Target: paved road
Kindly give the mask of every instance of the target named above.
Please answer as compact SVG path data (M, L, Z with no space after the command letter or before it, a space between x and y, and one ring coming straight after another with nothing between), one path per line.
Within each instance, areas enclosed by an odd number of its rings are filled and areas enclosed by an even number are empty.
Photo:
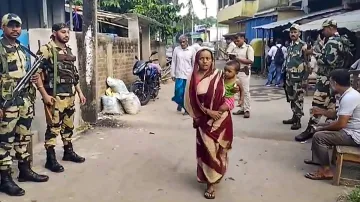
M195 135L190 117L175 112L176 105L170 101L172 94L173 82L163 86L159 99L142 108L141 114L132 116L128 115L119 117L123 126L122 128L96 128L81 136L75 143L77 151L88 159L85 164L78 165L62 162L65 167L65 172L58 174L49 173L50 181L42 184L28 183L19 183L26 191L26 196L18 198L13 198L0 194L0 202L82 202L86 201L93 202L168 202L207 201L202 197L204 188L196 182ZM304 178L303 174L316 168L302 164L302 160L310 156L310 144L302 144L292 141L297 132L290 131L288 127L281 124L281 120L290 116L289 108L280 90L262 87L264 81L254 76L251 90L253 95L252 112L252 117L246 120L241 117L234 117L235 137L233 145L233 149L230 153L230 166L225 179L218 187L216 201L239 202L335 202L338 195L343 193L343 187L336 187L327 182L311 181ZM42 172L47 172L43 167L45 154L40 144L36 149L35 160L35 169ZM62 154L59 145L57 153L59 158ZM309 99L306 99L306 105L309 105Z

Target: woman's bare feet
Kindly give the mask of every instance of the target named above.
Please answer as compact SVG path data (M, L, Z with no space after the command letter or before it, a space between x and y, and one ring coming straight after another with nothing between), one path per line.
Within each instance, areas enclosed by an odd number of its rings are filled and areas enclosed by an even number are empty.
M204 197L207 199L215 199L215 192L214 185L212 184L208 184L207 187L206 191L205 189Z

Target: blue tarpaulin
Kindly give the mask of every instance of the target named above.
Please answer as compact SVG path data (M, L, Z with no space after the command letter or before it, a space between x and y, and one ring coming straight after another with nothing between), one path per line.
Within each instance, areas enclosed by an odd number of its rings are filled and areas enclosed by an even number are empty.
M252 28L258 26L259 26L271 23L276 21L277 20L277 16L265 16L267 17L263 17L253 18L245 21L246 27L246 38L247 38L249 42L253 39L256 38L261 38L263 37L263 33L260 29L256 35L257 30Z

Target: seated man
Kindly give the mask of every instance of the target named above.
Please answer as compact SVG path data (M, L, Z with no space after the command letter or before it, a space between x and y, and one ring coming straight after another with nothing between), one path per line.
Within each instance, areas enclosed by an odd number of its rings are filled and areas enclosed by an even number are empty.
M337 118L337 120L327 125L319 125L315 127L316 132L312 141L312 160L305 160L305 163L310 164L321 165L320 169L313 173L307 173L304 177L314 180L325 180L333 178L333 174L330 168L330 163L328 149L333 146L359 146L360 142L360 93L350 86L350 73L344 69L335 69L330 74L330 86L333 91L341 96L339 99L339 107L337 112L318 108L313 108L311 113L322 115L331 118Z

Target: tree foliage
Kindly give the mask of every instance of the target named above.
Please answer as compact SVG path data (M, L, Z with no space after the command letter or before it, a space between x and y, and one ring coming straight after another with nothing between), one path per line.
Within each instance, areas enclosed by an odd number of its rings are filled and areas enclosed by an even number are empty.
M173 32L178 30L174 30L173 26L175 21L175 23L179 22L181 18L178 14L183 5L175 3L168 3L173 1L170 0L99 0L99 9L117 13L130 13L128 12L140 14L151 18L165 25L165 27L152 26L152 33L157 31L161 31L164 37L172 36ZM74 5L82 5L82 0L73 0Z

